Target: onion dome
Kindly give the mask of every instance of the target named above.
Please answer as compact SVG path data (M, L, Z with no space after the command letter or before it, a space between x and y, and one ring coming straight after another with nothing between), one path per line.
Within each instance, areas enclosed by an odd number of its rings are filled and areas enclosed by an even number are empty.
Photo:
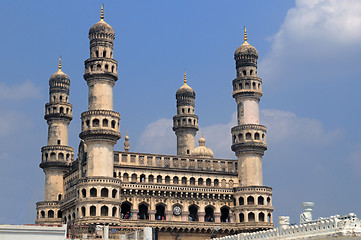
M101 17L100 21L95 24L90 28L89 32L89 36L97 37L101 37L102 34L106 35L104 36L109 36L113 38L114 38L115 34L114 30L109 24L104 21L104 15L103 6L102 4L101 11Z
M195 98L195 93L193 89L188 85L187 84L186 73L184 73L184 84L178 89L176 93L176 97L177 99L181 97L188 97Z
M191 154L193 157L202 158L213 158L214 154L212 150L204 145L206 141L204 137L203 139L203 132L199 141L199 147L196 148L192 150Z
M124 151L128 152L130 148L129 138L130 139L127 132L126 133L124 145Z
M51 83L52 82L69 82L70 84L70 79L61 69L62 65L61 67L61 57L59 57L59 62L58 71L53 74L50 78L49 82Z
M252 55L258 58L258 52L256 48L251 45L247 42L247 37L246 28L244 28L244 43L236 49L235 53L234 54L235 56L240 55Z

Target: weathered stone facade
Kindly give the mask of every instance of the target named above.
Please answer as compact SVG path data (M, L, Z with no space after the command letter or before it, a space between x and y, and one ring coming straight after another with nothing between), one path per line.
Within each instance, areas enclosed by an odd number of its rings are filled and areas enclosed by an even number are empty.
M115 36L113 28L103 20L103 12L100 21L89 30L90 48L90 58L85 61L85 71L84 78L88 85L88 110L81 114L81 139L77 158L73 159L73 149L67 145L68 125L72 117L71 113L72 105L68 103L70 80L60 69L50 79L50 101L46 106L45 118L49 125L49 136L48 145L42 148L43 159L40 165L43 169L46 177L45 200L37 203L37 224L59 224L63 223L86 224L101 224L118 225L126 228L150 226L159 228L161 239L176 239L183 238L196 239L269 229L273 228L272 215L272 189L262 185L262 156L267 147L265 141L266 127L259 125L258 103L262 94L261 79L257 77L257 50L246 42L235 51L237 77L233 82L233 95L236 101L238 110L238 125L231 130L233 139L232 148L239 160L213 158L213 151L206 147L203 135L199 142L200 146L195 148L195 135L198 130L198 117L195 113L195 92L186 82L184 75L184 83L176 93L177 113L173 118L173 129L177 137L177 155L165 155L129 152L129 137L126 136L125 151L114 151L113 147L120 138L119 128L120 114L113 111L113 87L118 78L117 73L117 61L113 59L113 43Z

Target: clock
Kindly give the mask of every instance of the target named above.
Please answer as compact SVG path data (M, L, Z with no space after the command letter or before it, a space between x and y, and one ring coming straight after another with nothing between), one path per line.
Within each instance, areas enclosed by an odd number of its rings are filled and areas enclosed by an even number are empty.
M176 216L182 215L181 214L182 211L180 206L177 205L173 207L173 214Z

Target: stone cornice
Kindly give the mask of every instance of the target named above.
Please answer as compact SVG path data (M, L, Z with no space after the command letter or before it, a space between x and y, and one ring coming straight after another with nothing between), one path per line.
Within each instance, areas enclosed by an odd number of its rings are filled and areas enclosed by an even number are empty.
M117 112L110 110L90 110L83 112L81 115L82 118L87 116L96 115L112 116L112 117L120 119L120 114Z

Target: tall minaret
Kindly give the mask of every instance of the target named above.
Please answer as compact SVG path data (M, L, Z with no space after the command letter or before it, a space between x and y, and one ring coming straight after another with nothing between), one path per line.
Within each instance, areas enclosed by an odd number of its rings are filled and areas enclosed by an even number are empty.
M63 175L68 169L69 164L73 159L73 148L68 146L68 128L69 124L72 119L72 104L69 103L69 95L70 79L61 69L61 60L59 57L59 67L57 72L52 75L49 81L50 88L49 95L49 102L45 106L45 110L46 112L44 117L48 124L48 137L47 146L42 147L42 162L40 166L43 170L45 174L45 202L37 202L37 223L42 224L49 224L60 223L62 215L60 209L59 201L63 198L64 194L63 181Z
M271 213L273 209L271 203L272 189L268 187L263 187L262 170L262 157L267 148L266 141L266 127L259 124L259 102L262 95L262 80L257 75L257 65L258 53L256 49L247 42L246 28L245 27L244 39L244 43L236 49L234 56L236 62L237 78L233 80L233 96L237 104L238 120L238 125L231 129L232 137L232 149L235 153L238 159L238 171L239 187L236 191L235 195L236 199L236 206L241 206L236 209L238 222L254 222L259 229L265 229L271 227L272 217ZM251 208L247 205L256 205ZM267 223L269 217L269 223Z
M191 87L187 85L186 73L184 73L184 84L178 89L176 93L177 105L177 114L173 118L173 129L177 137L177 155L190 155L195 146L195 136L198 129L198 117L195 113L195 93Z
M88 111L81 113L82 129L80 136L84 141L87 146L87 161L86 176L91 177L95 176L108 177L113 177L114 146L120 137L119 128L120 114L113 111L113 87L118 78L117 73L117 61L113 59L113 43L115 36L113 28L104 21L103 6L102 7L100 21L91 27L89 31L90 47L90 58L85 61L85 71L84 78L87 82L88 88Z

